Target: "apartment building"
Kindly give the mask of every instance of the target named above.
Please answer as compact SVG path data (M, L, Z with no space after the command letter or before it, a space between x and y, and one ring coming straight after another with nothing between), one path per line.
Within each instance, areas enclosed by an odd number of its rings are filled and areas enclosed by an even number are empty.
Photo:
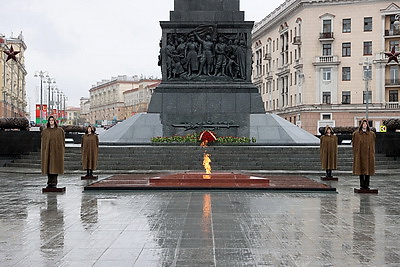
M81 110L80 107L67 107L65 113L66 111L66 125L77 125L82 124L82 119L81 121L80 114Z
M148 107L150 100L155 88L160 84L161 80L142 80L137 87L126 91L123 93L124 97L125 109L125 118L128 118L136 114L136 113L147 112Z
M80 117L81 121L85 124L89 124L90 118L90 98L86 97L81 97L80 100Z
M140 78L136 76L132 77L129 77L125 75L119 75L121 76L111 78L111 80L104 80L95 85L89 90L90 96L90 123L100 125L109 124L112 122L123 120L131 116L133 112L138 112L134 110L134 105L139 105L132 98L136 91L140 93L144 91L139 88L144 89L150 85L160 82L161 80ZM148 91L152 94L152 89ZM149 95L146 99L150 99Z
M392 1L360 0L287 0L254 26L252 35L253 63L253 82L259 89L267 112L275 113L313 134L318 134L318 127L331 126L357 126L362 118L368 117L370 124L378 129L384 120L390 118L400 118L400 110L398 96L400 87L399 66L395 60L389 63L384 53L394 48L399 52L400 30L396 28L400 12L399 4Z
M0 33L0 75L1 79L0 88L0 117L24 117L28 115L26 109L27 105L26 86L26 78L27 72L25 68L25 51L27 48L22 33L17 37L7 37Z

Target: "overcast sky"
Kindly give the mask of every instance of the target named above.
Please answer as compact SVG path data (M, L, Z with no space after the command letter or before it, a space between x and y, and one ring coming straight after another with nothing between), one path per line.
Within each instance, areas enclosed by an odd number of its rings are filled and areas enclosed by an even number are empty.
M161 33L160 21L169 21L169 11L174 9L174 0L117 0L113 1L105 0L11 0L2 2L0 10L0 33L8 37L12 36L17 37L22 31L27 48L25 55L25 65L28 72L26 86L30 108L32 113L35 102L40 103L40 79L34 77L35 71L47 71L51 77L56 80L57 87L63 91L68 97L67 106L79 106L79 98L88 97L91 86L104 79L109 79L118 75L126 75L130 76L139 75L161 77L160 69L157 63ZM245 20L258 22L280 5L285 0L240 0L240 10L245 12Z

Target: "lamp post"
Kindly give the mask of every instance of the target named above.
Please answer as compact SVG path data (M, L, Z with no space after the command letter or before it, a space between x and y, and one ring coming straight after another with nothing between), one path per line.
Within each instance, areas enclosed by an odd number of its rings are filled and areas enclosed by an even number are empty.
M51 101L52 107L52 111L53 113L54 109L56 109L55 100L54 93L58 91L58 89L55 85L53 88L52 86L51 95ZM53 114L54 116L54 113Z
M363 79L365 82L365 93L366 111L366 119L369 124L369 119L368 121L369 113L368 115L369 109L369 99L370 101L369 94L369 82L372 78L372 72L371 67L372 69L372 63L370 59L369 58L365 58L364 62L362 63L363 67Z
M66 122L66 104L67 96L64 94L62 94L63 100L63 117L65 120Z
M48 104L47 108L49 116L50 115L50 111L52 110L51 104L52 106L51 99L51 85L56 83L54 78L47 77L47 78L44 82L48 84Z
M47 71L36 71L34 77L40 77L40 123L38 124L42 125L43 123L43 79L49 77Z

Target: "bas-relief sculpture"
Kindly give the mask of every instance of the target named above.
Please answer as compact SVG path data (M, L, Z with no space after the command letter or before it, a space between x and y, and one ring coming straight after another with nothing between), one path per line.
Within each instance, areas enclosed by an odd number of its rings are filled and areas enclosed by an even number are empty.
M162 70L163 76L168 81L191 80L224 81L241 81L246 80L246 66L251 64L246 63L247 45L247 33L228 33L218 30L217 26L207 26L203 25L189 31L177 33L166 33L166 45L160 49L160 66L166 66Z

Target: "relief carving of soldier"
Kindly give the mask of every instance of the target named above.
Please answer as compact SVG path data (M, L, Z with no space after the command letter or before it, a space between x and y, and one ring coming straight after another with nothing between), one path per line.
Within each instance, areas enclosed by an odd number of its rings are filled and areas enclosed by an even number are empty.
M246 79L246 61L247 51L245 35L238 33L220 33L217 39L216 26L200 26L195 29L186 33L172 33L167 35L167 45L161 50L165 53L161 53L159 58L165 62L165 73L168 80L180 78L191 79L195 79L200 76L218 76L221 78L207 78L210 79Z

